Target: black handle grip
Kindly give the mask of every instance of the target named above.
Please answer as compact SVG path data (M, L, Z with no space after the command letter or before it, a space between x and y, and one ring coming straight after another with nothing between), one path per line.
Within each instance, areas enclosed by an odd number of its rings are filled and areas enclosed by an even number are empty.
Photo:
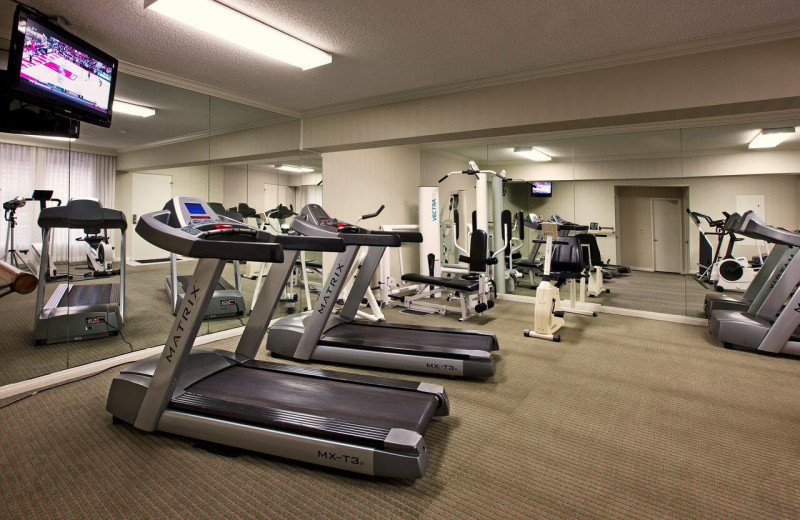
M345 250L345 242L340 238L318 237L313 237L294 235L279 235L275 237L275 241L287 250L303 251L342 252Z
M402 243L423 243L423 238L422 234L418 232L404 231L370 231L370 234L381 235L393 235L398 237Z
M375 212L370 214L362 215L361 218L363 220L370 219L376 217L381 214L384 209L385 209L385 205L381 205L379 209Z
M363 233L354 233L350 234L342 234L341 237L346 245L380 246L391 247L399 247L401 243L400 239L397 235L393 234Z
M446 175L439 179L438 183L441 183L449 177L449 173L448 175Z

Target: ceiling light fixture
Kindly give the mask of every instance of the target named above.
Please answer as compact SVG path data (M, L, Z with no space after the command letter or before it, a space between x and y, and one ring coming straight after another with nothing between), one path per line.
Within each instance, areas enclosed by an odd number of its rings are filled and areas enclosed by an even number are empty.
M552 157L532 147L515 147L514 152L519 154L533 161L540 162L547 162L552 160Z
M314 172L314 168L298 166L285 164L276 164L275 168L279 170L284 171L295 173L309 173Z
M144 0L144 7L240 46L247 48L305 70L331 63L332 55L284 33L235 10L211 0Z
M57 136L32 135L28 135L27 137L31 137L39 139L56 141L67 142L72 142L76 141L76 138L63 137Z
M147 118L156 114L156 110L152 108L116 100L113 101L112 108L112 112Z
M779 145L789 137L795 134L795 127L785 127L783 128L762 129L756 137L749 143L748 148L752 149L773 148Z

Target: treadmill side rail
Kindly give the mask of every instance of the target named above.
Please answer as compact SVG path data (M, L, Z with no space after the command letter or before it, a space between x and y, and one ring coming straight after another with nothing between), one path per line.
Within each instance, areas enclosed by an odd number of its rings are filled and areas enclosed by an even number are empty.
M179 376L191 350L203 320L204 312L208 305L225 265L225 261L216 259L201 259L198 263L189 286L187 297L182 301L150 385L134 424L136 428L146 431L154 431L157 427L160 417L166 408L177 385Z

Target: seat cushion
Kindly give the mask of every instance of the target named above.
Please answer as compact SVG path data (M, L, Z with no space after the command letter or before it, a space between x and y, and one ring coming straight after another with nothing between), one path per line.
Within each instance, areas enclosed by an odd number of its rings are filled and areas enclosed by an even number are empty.
M513 264L517 267L522 268L541 269L543 265L542 261L531 262L525 261L518 261Z
M452 279L441 277L436 277L413 273L407 273L402 276L402 280L429 285L434 285L440 287L448 288L460 291L469 292L474 292L479 290L479 284L477 281L473 281L458 279Z

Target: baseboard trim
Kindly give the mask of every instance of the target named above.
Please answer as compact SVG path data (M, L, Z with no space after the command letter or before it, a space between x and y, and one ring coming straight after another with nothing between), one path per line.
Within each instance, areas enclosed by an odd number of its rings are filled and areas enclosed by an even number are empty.
M32 392L85 377L125 364L132 363L159 353L163 350L164 344L157 346L135 351L129 353L48 374L35 378L11 384L0 386L0 400L21 394ZM199 346L241 335L244 330L243 326L198 337L194 345Z
M594 311L599 313L603 313L661 321L699 326L707 326L707 319L648 311L607 306L595 303L591 303L587 302L583 303L578 302L576 306L577 309ZM510 294L499 294L496 299L535 305L535 297ZM562 306L569 306L569 300L562 300Z

